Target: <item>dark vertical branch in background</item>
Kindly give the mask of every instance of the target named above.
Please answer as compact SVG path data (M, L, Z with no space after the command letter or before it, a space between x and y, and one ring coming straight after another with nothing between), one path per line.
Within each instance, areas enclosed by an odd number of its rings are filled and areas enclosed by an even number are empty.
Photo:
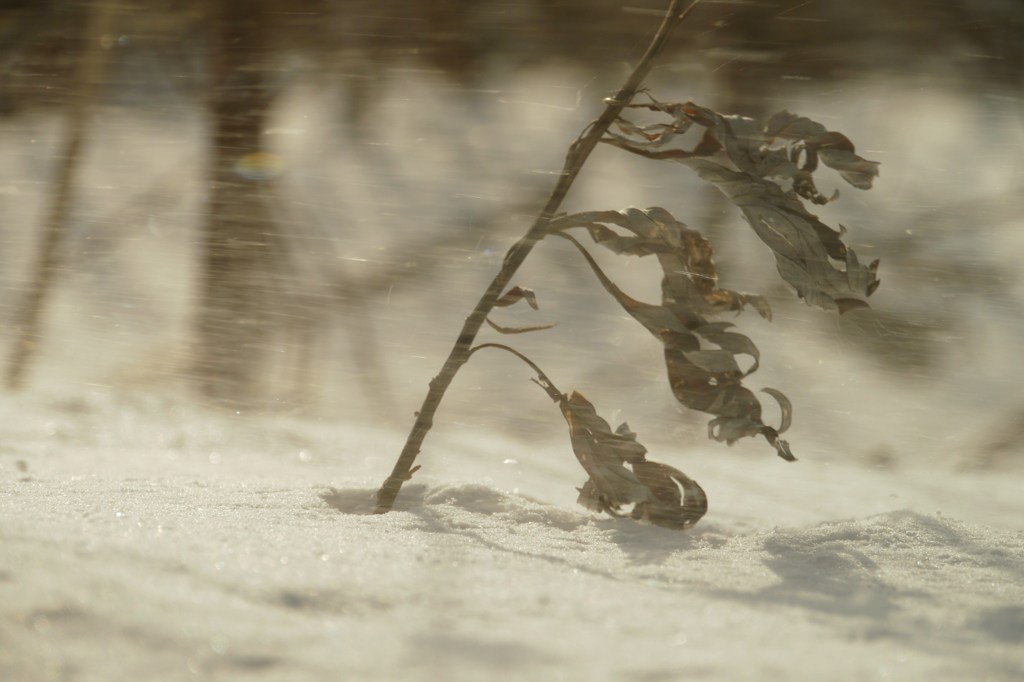
M212 5L213 20L209 54L210 66L208 105L210 128L207 181L208 203L204 221L195 335L195 370L201 390L209 397L229 403L247 402L258 395L258 383L264 367L271 330L268 315L274 261L275 225L255 181L239 173L239 161L245 156L262 152L262 138L273 97L269 80L272 45L265 0L220 0Z
M73 185L76 172L80 164L83 146L96 91L104 72L109 53L103 41L110 31L115 6L106 2L93 2L88 9L88 20L84 35L84 47L76 77L76 84L69 109L66 136L53 186L52 203L44 225L41 243L28 288L15 314L17 337L8 360L5 378L6 388L15 389L22 387L32 356L41 342L40 329L44 310L60 268L60 252L73 202Z

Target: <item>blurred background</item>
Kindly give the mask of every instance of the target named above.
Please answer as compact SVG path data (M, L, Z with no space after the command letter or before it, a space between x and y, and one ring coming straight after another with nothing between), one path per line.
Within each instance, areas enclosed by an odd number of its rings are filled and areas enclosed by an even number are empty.
M303 0L120 0L116 3L30 0L0 2L0 348L7 391L65 396L160 395L249 414L281 413L405 432L472 307L551 190L568 146L629 74L657 26L668 2L649 0ZM842 189L838 201L815 210L829 225L847 227L846 241L864 261L882 259L872 311L839 316L807 307L779 280L770 254L730 206L686 168L602 147L593 154L563 207L567 212L662 205L713 242L722 286L767 295L776 313L770 325L750 312L732 321L761 347L763 367L745 383L782 389L795 404L795 422L788 436L797 456L893 468L912 463L972 469L1020 468L1024 421L1024 282L1018 260L1024 253L1024 5L1015 0L705 1L678 30L647 82L654 97L760 118L785 108L848 135L862 156L882 163L874 190L857 191L829 172L818 173L821 192ZM707 416L681 410L666 382L660 345L617 308L569 244L542 243L513 282L536 290L541 310L501 309L492 316L504 325L558 324L551 330L511 338L484 329L480 339L510 342L537 362L563 391L581 390L608 420L627 420L644 441L683 450L705 444ZM435 429L484 431L519 439L565 438L560 416L515 358L481 353L460 373L439 412ZM615 281L636 299L659 300L658 264L595 253ZM772 456L763 442L743 441L732 449L742 456Z

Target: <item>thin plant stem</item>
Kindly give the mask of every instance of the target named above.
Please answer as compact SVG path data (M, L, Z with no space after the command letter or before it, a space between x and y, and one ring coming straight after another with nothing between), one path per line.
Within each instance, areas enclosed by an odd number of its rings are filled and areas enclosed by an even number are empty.
M555 402L561 402L565 400L564 396L554 385L548 376L531 360L527 356L511 347L504 344L496 343L483 343L472 348L468 354L471 356L481 349L491 348L503 350L516 356L533 369L537 374L536 383L542 387Z
M606 107L601 116L590 124L568 150L563 170L547 202L527 232L506 254L502 266L465 322L455 344L440 371L429 383L429 390L402 451L390 475L377 492L375 513L382 514L390 511L402 486L419 467L413 466L423 441L433 424L433 419L444 395L460 368L468 361L477 334L500 296L534 247L545 235L550 221L558 210L587 159L609 128L637 93L674 29L685 19L700 0L694 0L683 9L684 0L672 0L656 33L643 56L624 84L612 98L606 100Z
M33 354L40 344L42 315L60 267L60 247L66 233L68 220L73 202L74 177L81 162L82 150L97 87L104 72L110 49L103 44L110 31L115 5L108 2L96 1L89 8L88 25L84 34L85 46L77 76L77 86L68 116L67 134L56 176L53 183L53 199L43 230L42 241L35 263L30 284L15 314L17 337L9 356L4 382L8 389L19 389L22 385Z

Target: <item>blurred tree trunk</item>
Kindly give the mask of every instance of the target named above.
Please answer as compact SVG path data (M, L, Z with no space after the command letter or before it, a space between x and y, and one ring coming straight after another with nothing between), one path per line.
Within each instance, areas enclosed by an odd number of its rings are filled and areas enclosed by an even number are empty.
M265 0L220 0L209 7L213 17L209 52L210 74L208 105L210 124L207 210L204 223L196 328L195 369L200 388L209 397L231 403L253 402L258 396L270 335L269 313L275 255L276 228L259 186L260 178L244 171L246 165L258 164L263 135L274 93L269 78L273 52Z
M51 204L43 227L41 243L27 290L15 313L17 339L11 351L6 370L5 383L8 389L19 389L23 384L33 356L42 341L42 328L45 311L61 269L61 246L65 240L74 203L75 178L80 165L92 108L106 69L109 53L102 43L114 24L115 7L110 4L95 2L87 6L88 16L82 40L83 44L68 113L66 136L53 185Z

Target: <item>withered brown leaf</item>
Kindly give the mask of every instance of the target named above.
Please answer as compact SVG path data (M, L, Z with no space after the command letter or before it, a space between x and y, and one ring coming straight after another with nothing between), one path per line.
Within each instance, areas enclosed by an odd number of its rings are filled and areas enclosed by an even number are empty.
M826 197L815 188L813 176L819 161L836 170L845 181L860 189L870 189L880 164L858 156L850 139L809 119L785 111L774 114L764 126L749 118L722 115L693 103L650 103L637 106L662 112L674 118L672 123L641 128L625 120L619 126L625 135L609 134L603 142L649 158L673 160L688 166L728 197L740 210L759 238L773 250L780 275L810 304L842 313L867 306L866 300L880 284L876 276L878 261L862 265L853 251L842 242L842 232L830 228L803 207L800 198L822 205L838 196ZM672 141L694 124L705 128L705 138L692 150L669 148Z
M540 310L534 290L525 287L515 286L510 289L493 303L495 307L508 307L524 300L534 310ZM552 328L557 325L552 324L521 326L507 326L496 323L488 317L484 320L490 327L501 334L512 335L544 330Z
M663 344L669 384L677 400L688 408L709 413L715 417L709 425L709 437L731 444L741 437L763 435L783 459L791 461L795 459L786 442L779 438L779 432L761 421L761 405L752 392L742 386L742 379L759 367L760 354L755 344L746 336L731 330L732 323L710 321L704 316L730 309L742 309L748 302L760 312L768 308L759 297L718 289L710 245L695 232L684 227L663 208L583 213L560 217L552 225L557 234L571 242L584 257L602 285L625 310ZM646 243L659 247L645 249L647 253L656 254L663 271L661 306L633 299L611 281L586 249L565 231L574 227L584 227L598 243L604 245L616 234L607 224L625 227ZM749 356L754 362L744 371L737 360L740 355Z

